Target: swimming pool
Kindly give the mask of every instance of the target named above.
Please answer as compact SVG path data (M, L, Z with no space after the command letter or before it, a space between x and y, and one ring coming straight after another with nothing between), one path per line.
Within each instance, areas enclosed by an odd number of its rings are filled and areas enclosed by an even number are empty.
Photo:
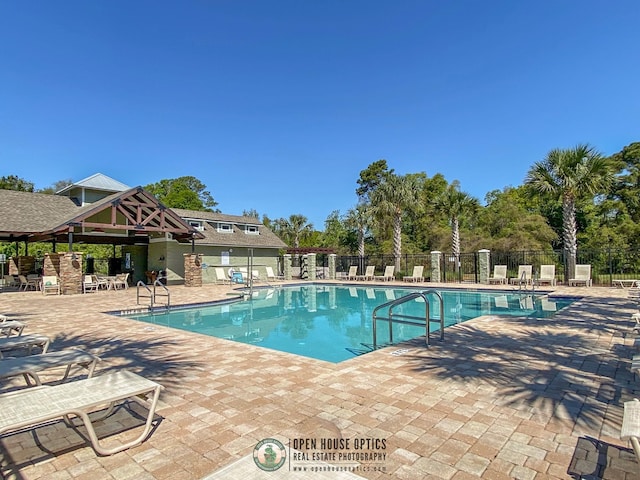
M308 284L256 289L251 297L244 301L228 302L190 308L173 308L169 311L140 314L126 314L128 318L264 347L335 363L343 361L372 350L372 313L377 306L416 291L425 291L425 288L354 287L337 285ZM456 324L479 316L492 314L543 317L552 315L576 299L550 299L545 295L521 294L509 291L438 290L443 297L445 326ZM393 325L393 344L425 335L425 326ZM424 301L417 300L398 306L395 312L407 315L424 316ZM440 307L436 295L428 295L431 318L440 318ZM378 324L378 346L389 342L387 322ZM432 332L438 326L431 325Z

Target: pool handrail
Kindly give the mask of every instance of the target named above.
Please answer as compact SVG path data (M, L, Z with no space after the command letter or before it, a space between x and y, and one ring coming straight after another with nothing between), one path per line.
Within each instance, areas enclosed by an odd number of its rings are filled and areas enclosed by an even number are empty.
M441 294L436 290L430 289L420 292L413 292L400 298L389 301L376 307L373 311L372 317L373 331L373 348L377 349L377 320L387 320L389 327L389 341L393 343L392 324L395 323L417 326L421 326L423 320L425 324L425 340L427 347L430 346L430 334L429 327L431 322L440 322L440 340L444 341L444 303ZM425 318L393 313L393 308L401 304L417 299L422 298L425 304ZM429 294L435 294L439 300L440 308L440 320L430 318L429 302L427 296ZM378 317L378 310L388 307L389 311L388 318L382 317Z

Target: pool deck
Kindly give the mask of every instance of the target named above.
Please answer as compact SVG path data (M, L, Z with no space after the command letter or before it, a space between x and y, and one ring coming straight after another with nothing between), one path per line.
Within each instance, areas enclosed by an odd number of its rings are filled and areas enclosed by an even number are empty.
M96 373L125 367L165 385L157 413L161 421L144 444L109 457L98 457L79 433L60 422L1 437L1 470L5 479L262 479L337 479L341 478L446 479L638 479L640 470L631 450L619 438L624 402L640 395L637 380L630 370L635 335L630 314L639 311L625 289L600 287L555 287L556 294L583 297L550 319L482 317L446 329L444 342L435 341L429 349L420 340L380 350L336 365L257 347L115 317L102 312L136 307L136 289L65 296L45 296L38 292L0 292L0 312L27 323L25 333L44 333L54 338L50 351L77 345L103 358ZM286 466L274 472L263 472L252 461L255 444L269 437L288 445L290 439L385 439L384 471L326 472L292 472ZM170 286L172 305L228 298L229 286L185 287ZM103 424L115 434L110 440L133 438L129 427L140 422L134 408L118 411L114 420ZM16 385L3 383L4 391ZM438 287L430 282L419 286Z

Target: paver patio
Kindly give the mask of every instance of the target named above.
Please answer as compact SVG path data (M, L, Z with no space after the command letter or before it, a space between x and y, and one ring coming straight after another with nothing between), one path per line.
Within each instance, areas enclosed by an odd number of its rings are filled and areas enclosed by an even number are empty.
M584 297L550 319L483 317L448 328L443 343L435 341L428 350L420 340L370 353L336 365L252 346L120 318L102 312L135 307L135 289L66 296L44 296L37 292L0 292L0 312L28 323L25 332L49 334L53 339L51 351L76 345L102 357L98 371L127 367L166 386L161 397L158 426L142 445L109 457L98 457L79 433L60 422L2 437L2 474L9 479L115 479L340 478L335 474L289 471L286 466L274 472L262 472L252 461L253 448L264 438L274 438L286 445L294 438L385 439L383 471L353 471L362 478L434 479L640 478L640 469L630 449L618 438L624 402L638 395L637 381L629 369L634 350L631 314L638 308L621 288L556 288L557 293ZM172 305L227 298L230 286L206 286L199 288L171 286ZM105 422L102 433L115 433L114 441L136 434L127 428L140 422L133 408L118 410L115 422Z

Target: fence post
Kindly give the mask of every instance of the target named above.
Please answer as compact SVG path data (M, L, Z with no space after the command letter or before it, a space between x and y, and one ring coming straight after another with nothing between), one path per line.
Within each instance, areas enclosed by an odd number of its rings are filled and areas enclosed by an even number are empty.
M440 269L442 252L438 251L431 251L431 263L430 282L436 282L441 283L441 271Z
M482 249L478 251L479 275L479 283L484 284L489 284L490 266L490 250L486 249Z
M328 268L329 270L328 275L329 279L334 280L336 279L336 261L337 255L335 254L329 254L328 259Z

